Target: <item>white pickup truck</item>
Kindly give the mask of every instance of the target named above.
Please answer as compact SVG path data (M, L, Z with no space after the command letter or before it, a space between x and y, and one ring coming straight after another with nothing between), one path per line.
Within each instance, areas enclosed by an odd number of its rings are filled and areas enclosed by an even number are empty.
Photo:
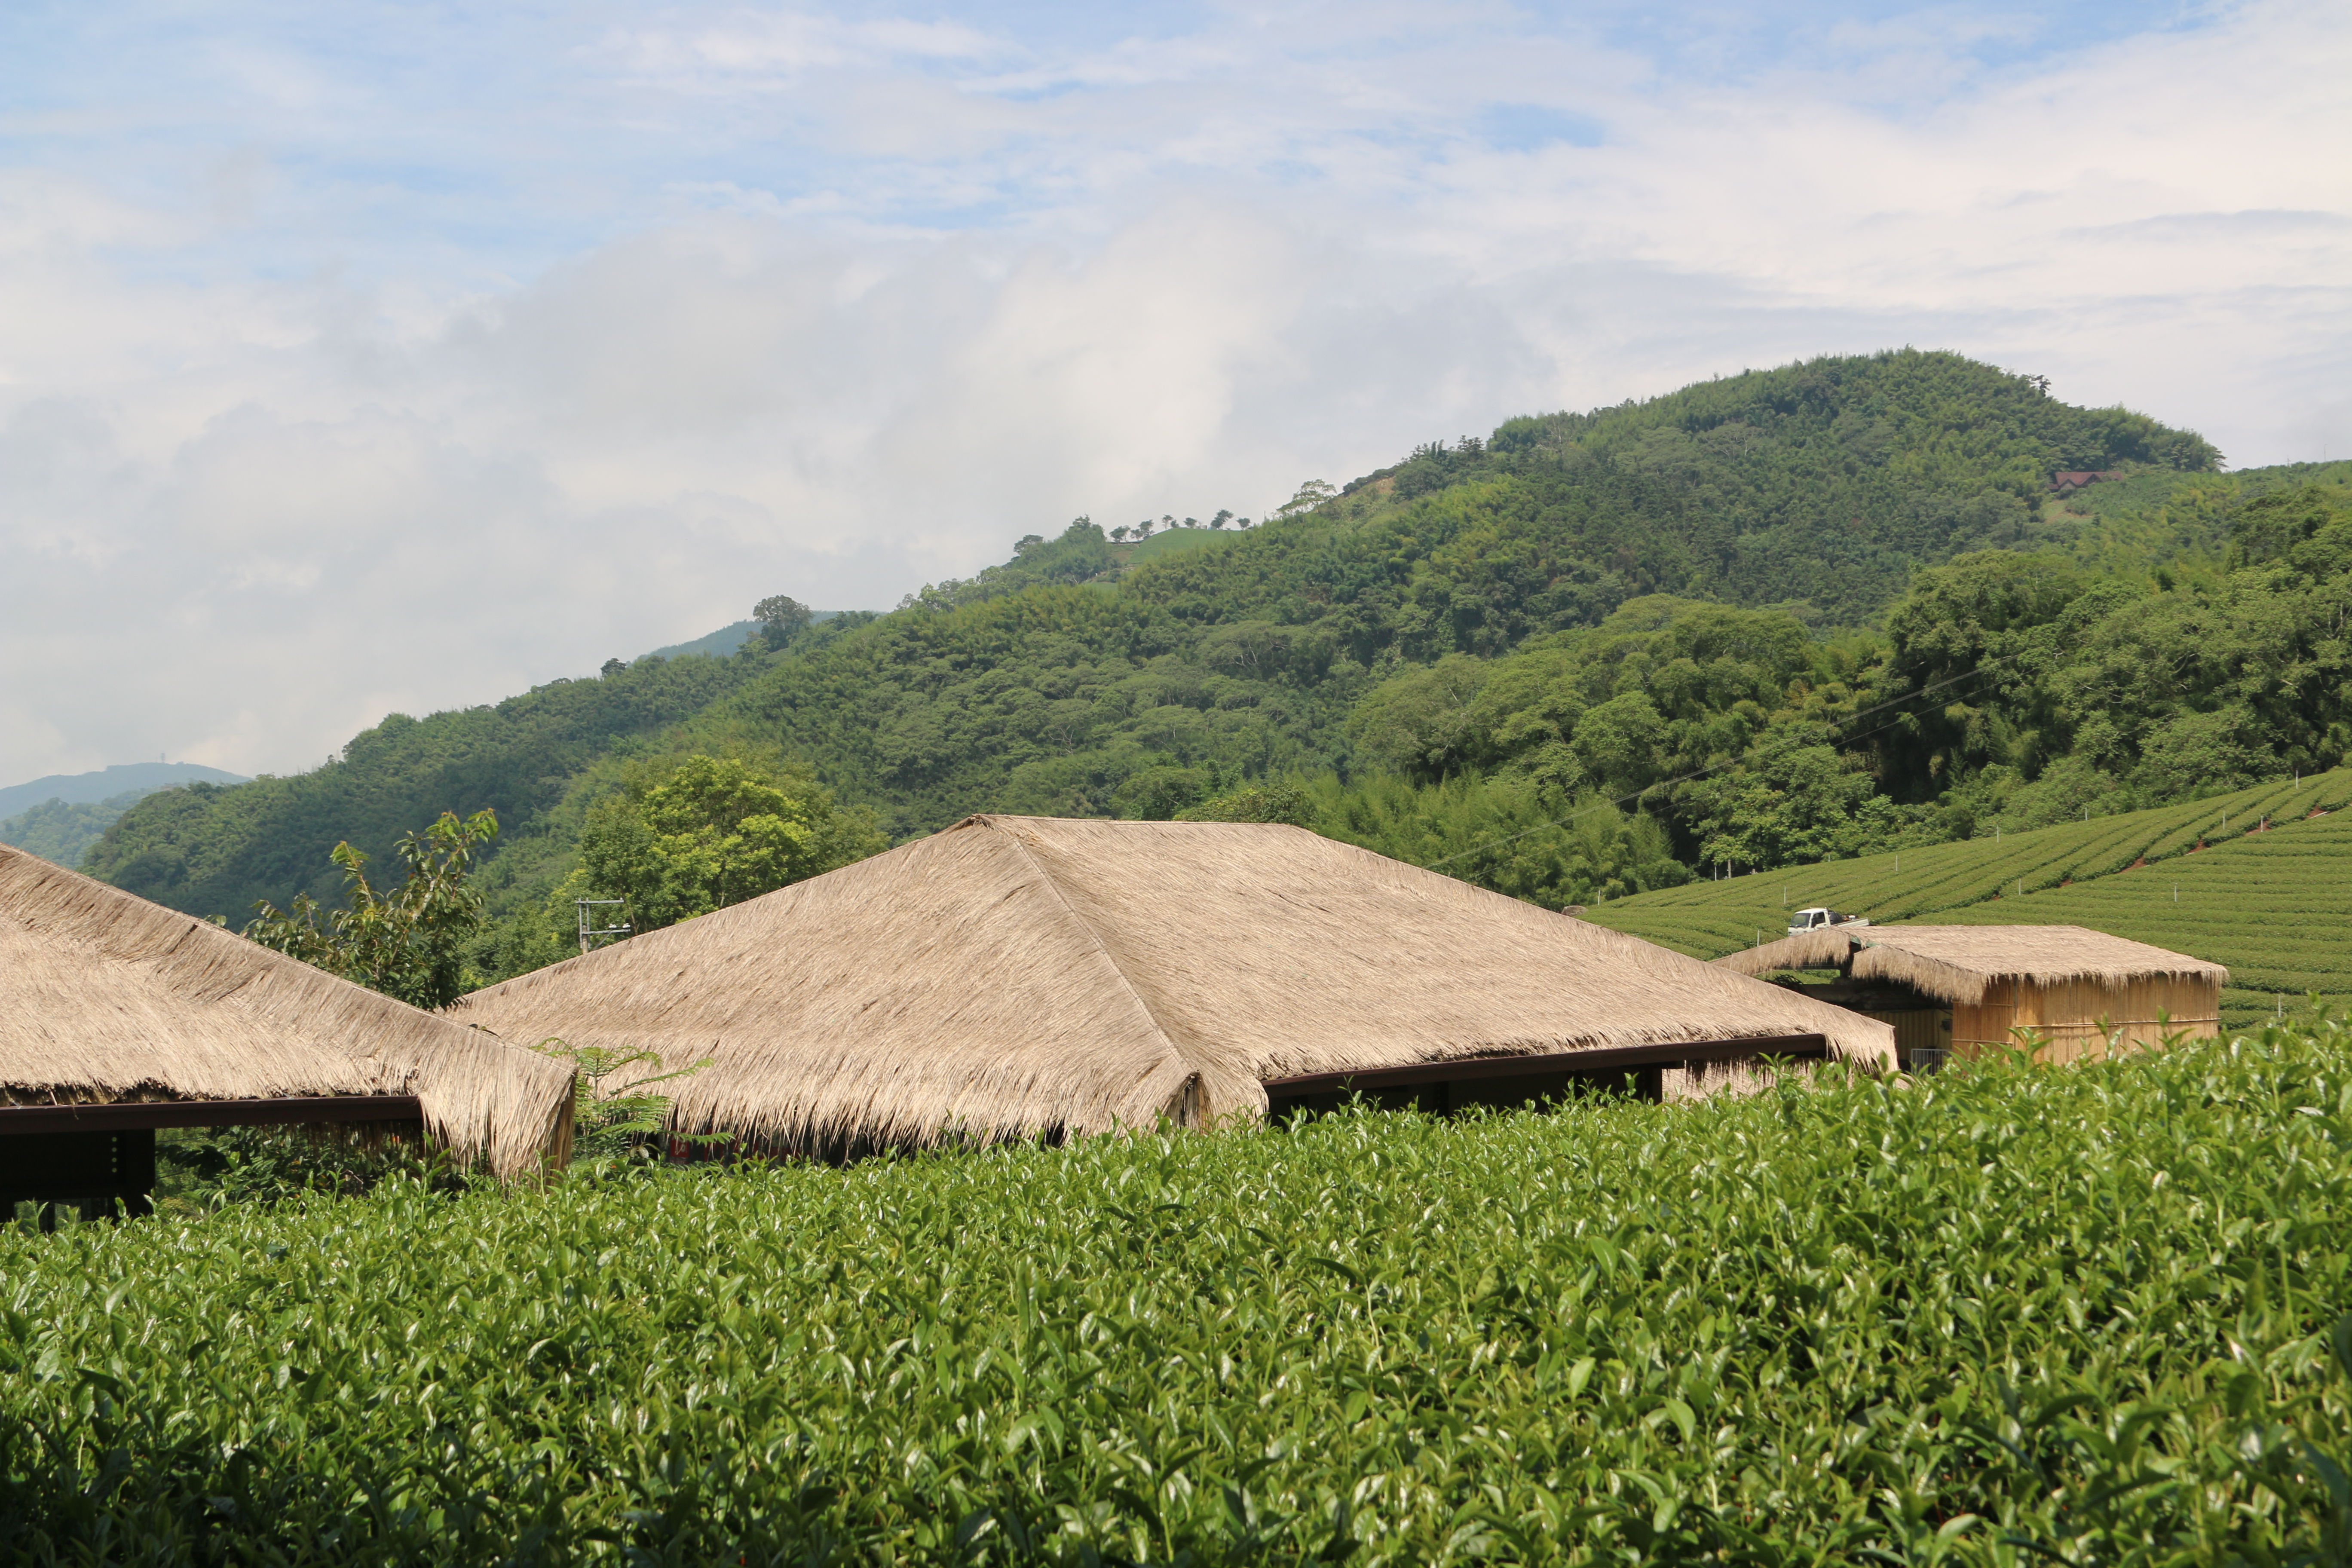
M1864 927L1871 923L1866 917L1843 915L1827 907L1816 907L1797 910L1787 927L1790 935L1798 935L1830 927Z

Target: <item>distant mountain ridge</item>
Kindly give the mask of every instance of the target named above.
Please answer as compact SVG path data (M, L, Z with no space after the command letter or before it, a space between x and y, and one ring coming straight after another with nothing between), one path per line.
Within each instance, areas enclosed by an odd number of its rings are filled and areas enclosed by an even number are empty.
M151 763L111 764L100 770L71 775L50 775L0 789L0 818L11 817L34 805L54 799L71 805L101 803L135 790L143 794L177 784L198 782L229 784L249 782L246 776L200 764L160 763Z

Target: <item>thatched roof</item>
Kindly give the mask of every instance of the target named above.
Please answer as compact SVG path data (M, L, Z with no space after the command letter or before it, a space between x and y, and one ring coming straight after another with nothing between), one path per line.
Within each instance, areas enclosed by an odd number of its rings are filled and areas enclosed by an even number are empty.
M1753 976L1781 969L1842 968L1856 979L1897 982L1951 1004L1976 1005L1996 986L2020 982L2040 984L2088 982L2120 984L2136 981L2193 979L2225 984L2225 967L2170 951L2084 928L2062 925L1882 926L1818 930L1715 959L1715 965Z
M27 1105L367 1095L417 1096L427 1124L461 1159L484 1161L502 1174L514 1174L567 1146L572 1075L569 1067L340 979L204 921L181 914L6 846L0 846L0 1104Z
M453 1012L511 1039L656 1051L673 1068L710 1057L711 1066L675 1084L677 1126L813 1145L927 1142L955 1128L978 1136L1090 1131L1265 1111L1267 1079L1463 1058L1817 1032L1838 1058L1892 1064L1887 1026L1711 967L1666 950L1285 825L1112 822L980 816L918 842L772 894L477 992Z

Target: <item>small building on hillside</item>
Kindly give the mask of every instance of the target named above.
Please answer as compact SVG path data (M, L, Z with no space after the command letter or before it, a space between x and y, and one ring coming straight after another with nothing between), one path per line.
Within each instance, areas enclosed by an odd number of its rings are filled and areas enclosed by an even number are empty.
M1939 1062L1944 1049L1967 1057L2012 1043L2024 1029L2042 1041L2036 1059L2064 1061L2137 1049L2174 1034L2205 1037L2218 1033L2219 993L2227 969L2187 955L2080 927L2010 925L1899 926L1824 929L1735 952L1714 961L1717 966L1759 977L1777 971L1841 971L1836 982L1790 985L1790 990L1887 1022L1895 1031L1897 1053L1906 1067Z
M1762 1057L1894 1066L1887 1026L1612 931L1286 825L1106 821L978 816L918 842L752 900L509 981L459 1001L450 1015L519 1040L560 1036L576 1047L656 1051L668 1068L709 1065L670 1084L675 1131L827 1157L955 1138L1057 1137L1171 1122L1192 1127L1335 1103L1350 1090L1433 1110L1518 1103L1635 1081L1645 1094L1675 1100L1740 1081Z
M152 1187L155 1131L167 1128L268 1124L413 1124L431 1132L458 1158L511 1176L568 1157L574 1077L569 1067L337 978L210 923L164 908L6 846L0 846L0 1219L22 1201L144 1211Z
M2098 471L2062 471L2054 473L2051 488L2055 494L2062 496L2069 495L2097 482L2118 479L2124 477L2120 470L2102 470Z

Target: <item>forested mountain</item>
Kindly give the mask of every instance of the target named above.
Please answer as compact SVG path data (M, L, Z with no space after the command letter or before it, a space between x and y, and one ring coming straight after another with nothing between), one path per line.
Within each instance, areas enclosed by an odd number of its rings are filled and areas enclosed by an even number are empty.
M2136 414L2071 407L2027 380L1951 355L1906 351L1747 373L1635 405L1510 421L1487 437L1434 446L1244 533L1194 531L1123 546L1085 519L967 582L929 585L891 615L842 617L721 658L646 659L484 709L383 723L318 773L142 802L92 852L90 869L166 903L240 919L253 899L332 892L325 852L342 837L374 854L439 811L496 806L506 829L489 871L496 902L520 910L566 872L588 805L616 789L632 757L776 747L902 838L977 810L1166 816L1252 780L1324 777L1318 809L1429 864L1501 821L1538 823L1644 789L1640 821L1619 821L1580 847L1534 833L1446 868L1553 904L1669 879L1699 858L1842 855L1895 838L1962 835L2007 813L2094 807L2334 760L2344 751L2339 569L2328 563L2340 503L2315 470L2224 475L2210 445ZM2062 500L2050 488L2062 468L2121 475Z

